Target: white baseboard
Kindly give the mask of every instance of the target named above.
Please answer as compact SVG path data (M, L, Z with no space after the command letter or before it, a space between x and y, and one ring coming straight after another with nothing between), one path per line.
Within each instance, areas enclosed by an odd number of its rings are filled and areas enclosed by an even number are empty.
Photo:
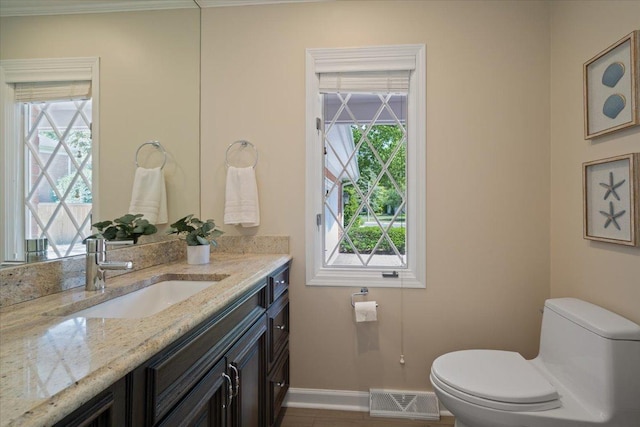
M368 412L369 410L369 392L337 390L290 388L284 401L283 405L288 407L303 408Z
M369 392L354 391L315 389L289 388L288 392L285 398L283 405L287 407L300 408L351 411L369 412ZM453 416L449 411L441 407L440 412L440 416Z

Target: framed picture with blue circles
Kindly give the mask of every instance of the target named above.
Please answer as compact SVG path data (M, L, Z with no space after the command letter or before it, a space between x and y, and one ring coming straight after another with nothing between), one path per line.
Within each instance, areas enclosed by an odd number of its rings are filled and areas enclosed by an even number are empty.
M583 203L584 238L594 240L631 246L640 246L640 153L634 153L583 163Z
M640 111L638 107L638 100L640 96L639 68L640 44L640 30L636 30L621 39L585 63L583 72L584 82L584 129L585 139L590 139L622 129L640 124Z

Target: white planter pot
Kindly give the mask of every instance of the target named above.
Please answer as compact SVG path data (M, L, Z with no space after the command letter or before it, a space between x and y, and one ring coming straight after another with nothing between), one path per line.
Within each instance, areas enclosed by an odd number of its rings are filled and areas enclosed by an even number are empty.
M210 263L210 245L199 245L195 246L187 246L187 263L195 265L196 264L206 264Z

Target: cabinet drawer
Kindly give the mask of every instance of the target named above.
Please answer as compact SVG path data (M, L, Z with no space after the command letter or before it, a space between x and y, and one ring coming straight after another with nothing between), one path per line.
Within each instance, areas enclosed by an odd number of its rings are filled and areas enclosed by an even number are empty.
M288 341L290 321L289 320L289 307L288 292L286 292L267 310L268 322L267 349L268 355L268 369L270 372L276 362L277 356L281 353L283 348L287 345Z
M284 268L276 272L268 277L268 282L269 286L268 293L268 305L272 304L280 295L287 291L289 284L289 265L287 264Z
M148 392L151 404L147 416L153 425L159 420L183 397L190 391L193 387L214 365L231 346L235 338L249 328L264 312L266 287L264 282L263 284L239 299L223 312L199 327L185 339L179 341L152 361L147 368L147 376Z
M289 387L289 359L288 346L282 354L269 378L268 387L268 401L269 415L268 422L271 427L277 420L281 410L283 402Z

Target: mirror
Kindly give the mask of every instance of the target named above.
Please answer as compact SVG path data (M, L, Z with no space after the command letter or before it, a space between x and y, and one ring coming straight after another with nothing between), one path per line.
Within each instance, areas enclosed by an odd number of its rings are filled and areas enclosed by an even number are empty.
M136 152L144 142L159 141L166 151L167 161L163 169L167 191L168 224L190 213L199 214L200 42L200 8L195 0L186 0L181 8L175 9L30 16L0 16L0 60L47 58L99 58L99 105L92 105L98 119L91 124L96 144L93 149L93 211L90 223L115 219L128 212L136 166ZM138 155L139 166L149 168L159 166L157 155L145 147ZM12 0L2 0L0 13L10 12L8 5L20 3ZM159 231L151 240L161 239L168 225L157 224ZM1 189L2 207L10 203Z

